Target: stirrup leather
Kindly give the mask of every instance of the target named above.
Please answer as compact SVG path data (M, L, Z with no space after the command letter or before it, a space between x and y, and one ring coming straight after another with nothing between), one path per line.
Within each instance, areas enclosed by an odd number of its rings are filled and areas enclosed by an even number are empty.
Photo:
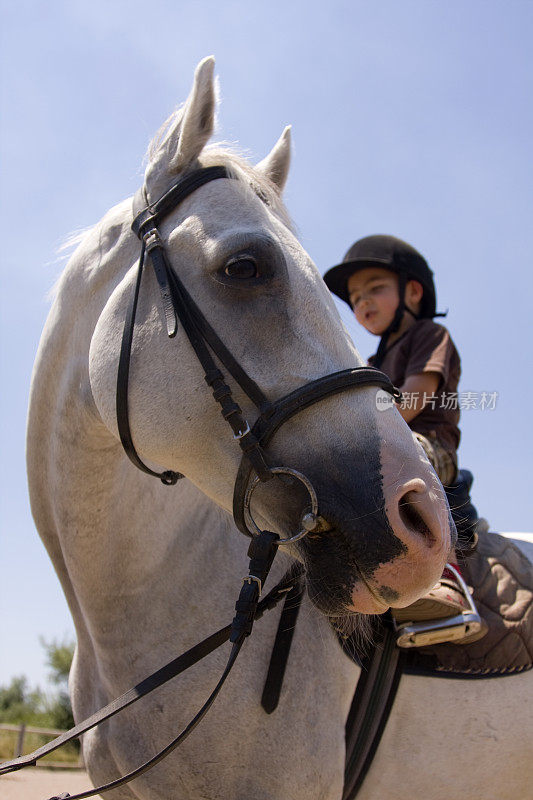
M398 624L394 619L394 625L397 635L396 643L398 647L403 648L421 647L455 641L459 642L465 638L482 631L484 624L480 617L471 594L464 580L458 571L449 563L445 566L455 577L468 606L462 613L444 619L430 620L413 623L404 623Z

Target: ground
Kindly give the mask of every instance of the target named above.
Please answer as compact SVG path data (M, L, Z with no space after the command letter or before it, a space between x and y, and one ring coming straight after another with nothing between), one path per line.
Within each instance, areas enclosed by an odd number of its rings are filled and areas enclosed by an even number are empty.
M51 796L67 792L74 794L91 789L93 786L86 772L79 770L54 770L32 767L0 777L0 795L3 800L45 800Z

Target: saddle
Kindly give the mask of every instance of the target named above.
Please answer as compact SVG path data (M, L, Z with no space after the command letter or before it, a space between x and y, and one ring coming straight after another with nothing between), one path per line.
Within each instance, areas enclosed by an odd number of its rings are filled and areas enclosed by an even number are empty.
M513 674L530 669L533 665L533 573L531 564L524 554L510 541L503 536L477 529L477 547L463 562L461 566L464 577L471 591L478 611L488 625L488 631L483 638L470 644L446 643L414 649L408 655L405 671L410 673L439 675L445 677L492 677Z

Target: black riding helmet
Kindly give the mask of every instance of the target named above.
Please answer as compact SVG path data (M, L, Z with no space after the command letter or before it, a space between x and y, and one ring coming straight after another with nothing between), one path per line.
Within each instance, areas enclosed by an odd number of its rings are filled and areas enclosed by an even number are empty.
M328 289L350 305L347 283L351 275L360 270L370 267L380 267L396 273L399 278L399 304L392 323L383 334L373 364L379 367L385 353L387 340L390 334L398 330L405 310L412 312L405 306L405 287L408 280L413 279L420 282L424 290L419 314L416 318L431 318L442 315L436 313L436 294L432 272L423 256L414 248L402 240L390 235L371 235L356 241L347 252L342 263L331 268L323 276Z
M342 263L329 269L323 277L329 289L349 305L349 298L347 286L349 277L357 271L373 266L380 267L405 276L407 280L412 279L419 281L423 285L424 293L421 303L420 317L433 318L436 314L436 295L432 272L423 256L412 246L398 238L388 235L371 235L356 241L347 252Z

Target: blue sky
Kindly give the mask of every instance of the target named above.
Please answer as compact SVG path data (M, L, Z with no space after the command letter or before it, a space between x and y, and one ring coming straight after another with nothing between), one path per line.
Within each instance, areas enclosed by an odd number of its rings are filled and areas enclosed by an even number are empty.
M56 251L69 232L95 223L109 207L135 191L142 177L141 164L149 139L173 108L186 98L197 61L214 53L221 85L219 138L240 143L255 161L265 156L287 123L293 124L294 152L286 199L303 243L321 271L340 260L353 240L377 232L397 234L423 251L436 274L440 310L450 309L446 322L462 356L462 391L498 391L496 409L464 411L460 462L475 472L474 502L496 530L531 531L531 342L533 181L532 176L533 3L528 0L394 0L317 3L306 2L166 2L137 0L19 1L16 5L2 0L2 78L1 313L1 552L2 560L0 685L19 672L44 685L46 673L38 640L65 637L73 630L59 585L32 523L27 496L24 459L25 418L32 363L48 309L46 296L62 267ZM353 336L364 357L375 351L376 341L353 324Z

